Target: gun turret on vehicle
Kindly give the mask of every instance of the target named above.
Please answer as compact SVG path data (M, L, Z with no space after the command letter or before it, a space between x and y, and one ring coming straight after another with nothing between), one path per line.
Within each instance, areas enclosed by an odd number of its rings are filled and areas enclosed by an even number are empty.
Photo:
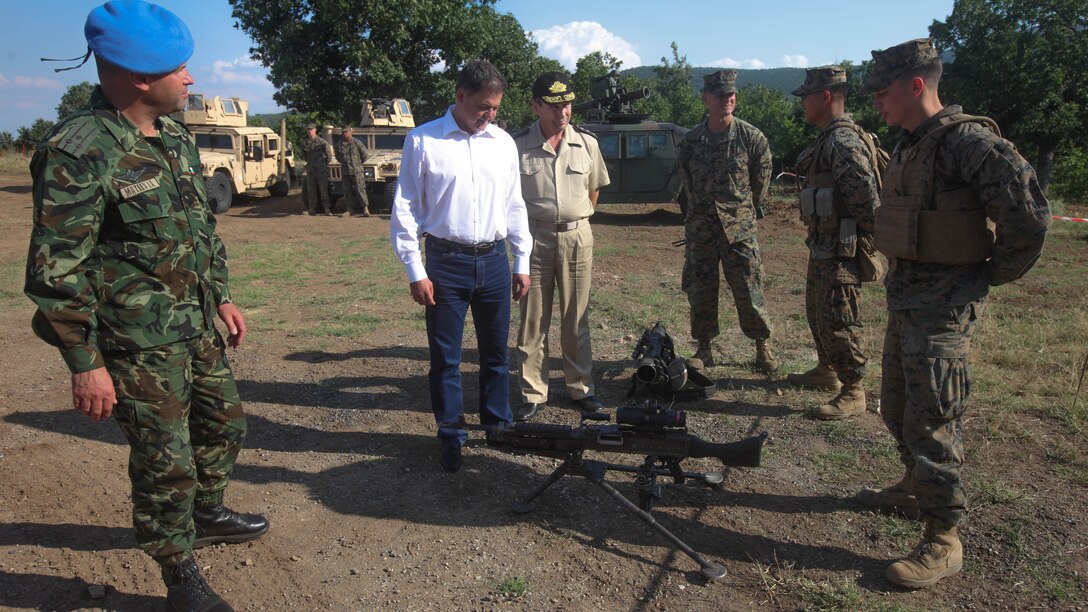
M274 196L286 196L290 187L295 169L292 150L286 139L285 124L282 120L279 133L267 127L247 126L248 102L235 97L218 97L210 98L198 93L190 93L184 109L171 116L186 125L193 134L199 151L209 202L216 214L226 212L230 207L233 195L256 189L266 188Z
M634 112L632 102L650 97L652 92L646 87L629 90L622 86L619 75L614 72L591 80L590 87L591 99L572 105L572 113L584 116L586 121L578 126L596 134L612 182L600 190L599 204L624 203L663 203L677 201L683 213L686 205L677 166L676 146L687 132L688 128L669 123L649 121L649 115Z

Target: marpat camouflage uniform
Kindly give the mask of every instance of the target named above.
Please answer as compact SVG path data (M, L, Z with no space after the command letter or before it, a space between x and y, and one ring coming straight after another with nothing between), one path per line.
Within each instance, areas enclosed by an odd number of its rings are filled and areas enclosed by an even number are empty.
M721 265L735 301L741 329L750 339L770 338L771 327L763 302L763 270L756 234L756 209L761 208L768 191L771 175L771 152L766 138L756 127L735 117L728 129L721 133L711 132L703 121L686 135L679 148L678 155L681 177L689 195L685 233L687 240L682 289L688 294L692 338L708 340L719 335L718 308Z
M307 210L311 214L317 214L319 202L325 214L331 214L331 209L329 191L329 176L328 165L330 161L328 142L317 135L303 139L301 146L306 165L304 179L303 193Z
M833 228L810 227L806 242L810 251L806 281L806 315L815 343L820 364L832 365L840 381L846 386L863 379L867 360L861 348L862 322L860 318L861 286L858 256L846 257L839 256L839 223ZM842 115L831 120L817 139L818 151L810 151L811 159L798 163L798 168L811 181L815 176L831 173L836 198L856 224L858 231L872 234L874 227L874 212L879 203L878 188L868 147L852 126L852 118Z
M159 137L146 137L96 89L89 110L72 115L54 129L32 157L34 216L24 291L37 306L32 328L43 340L58 348L73 374L106 367L115 384L118 402L113 411L131 446L129 463L137 543L163 563L178 563L190 557L194 535L191 511L194 499L211 505L221 500L247 428L240 401L214 321L218 306L228 302L226 252L215 231L215 220L208 207L198 151L190 132L167 116L158 119Z
M912 134L905 131L893 155L881 194L883 203L889 198L926 192L938 195L965 188L974 193L995 225L996 238L990 260L968 265L951 265L892 258L885 284L888 295L889 318L884 347L881 403L883 419L897 442L902 461L911 472L911 482L924 518L951 527L962 521L966 500L959 477L964 456L961 429L971 387L967 361L971 337L989 287L1017 280L1033 266L1040 255L1050 220L1049 204L1042 193L1034 170L1016 151L1013 146L978 123L963 123L949 128L934 151L934 185L898 185L888 179L903 165L928 163L911 155L922 137L940 126L941 119L961 114L960 106L948 106L919 126ZM933 209L934 197L922 204L925 209Z
M369 204L364 173L363 165L367 158L367 152L365 146L358 140L353 138L349 141L341 140L337 142L335 152L336 158L341 165L342 186L345 198L345 210L352 214L362 214L369 211Z

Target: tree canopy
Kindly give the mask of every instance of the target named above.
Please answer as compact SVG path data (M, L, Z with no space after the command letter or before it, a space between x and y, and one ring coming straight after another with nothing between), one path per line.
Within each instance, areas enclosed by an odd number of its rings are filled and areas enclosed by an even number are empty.
M453 100L456 76L466 59L487 58L502 72L509 84L500 113L513 125L528 123L531 80L541 71L560 67L556 61L539 57L537 49L513 16L496 12L493 0L433 0L429 2L388 3L377 0L230 0L238 26L253 39L252 57L269 69L269 78L277 89L274 98L280 105L304 113L334 114L339 120L355 120L365 99L402 97L411 101L418 119L440 115Z
M1049 183L1056 153L1061 146L1072 141L1079 142L1088 124L1088 67L1083 60L1088 54L1088 0L956 0L952 12L944 22L934 21L929 30L940 49L952 55L941 83L942 102L963 104L966 112L989 115L997 121L1007 136L1032 156L1043 188Z
M58 121L62 120L68 116L78 111L83 110L89 107L91 97L96 85L88 81L83 82L67 87L67 88L56 108Z

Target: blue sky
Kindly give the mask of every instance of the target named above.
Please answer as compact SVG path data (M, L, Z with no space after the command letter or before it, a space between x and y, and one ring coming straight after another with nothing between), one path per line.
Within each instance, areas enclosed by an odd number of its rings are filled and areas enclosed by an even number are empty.
M750 68L821 65L848 59L857 62L870 58L870 51L926 35L933 19L943 20L951 11L954 0L841 0L821 5L834 8L820 12L812 1L708 0L498 0L498 11L512 13L538 43L542 55L555 58L572 69L577 58L595 50L608 51L623 61L625 67L658 64L663 56L669 56L672 41L693 65ZM0 31L0 130L13 132L38 118L55 119L55 108L67 85L97 79L92 62L77 70L53 73L57 64L38 62L39 57L73 57L86 51L82 30L87 13L102 0L38 0L5 4ZM252 113L277 111L265 70L248 59L249 39L233 25L227 0L163 0L159 2L185 20L194 34L197 49L189 65L196 82L191 90L209 95L231 95L250 99Z

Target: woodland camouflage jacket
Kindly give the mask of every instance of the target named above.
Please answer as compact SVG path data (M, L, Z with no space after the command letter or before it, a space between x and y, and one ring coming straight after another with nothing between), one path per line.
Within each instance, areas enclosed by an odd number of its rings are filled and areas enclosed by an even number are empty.
M193 338L212 328L217 306L228 302L226 252L215 230L215 220L208 207L198 151L188 130L168 117L160 117L158 137L146 137L96 89L90 109L67 118L40 144L32 160L34 215L24 291L37 306L33 321L34 331L48 343L59 348L72 373L87 371L104 365L99 351L133 351Z

